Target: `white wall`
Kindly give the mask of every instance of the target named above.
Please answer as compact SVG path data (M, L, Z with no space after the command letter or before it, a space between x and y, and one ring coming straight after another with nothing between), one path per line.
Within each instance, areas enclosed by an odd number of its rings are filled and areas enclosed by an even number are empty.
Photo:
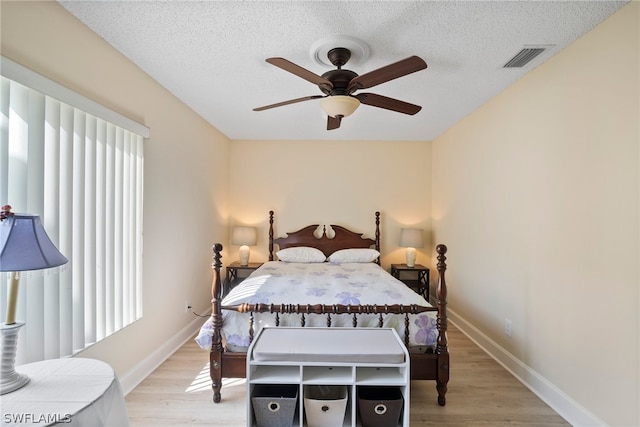
M449 307L490 342L524 364L531 377L542 376L541 382L560 400L574 405L564 412L575 424L596 423L625 426L640 425L639 405L640 399L639 239L640 49L640 3L632 3L461 122L433 142L433 216L436 240L446 242L450 248ZM512 321L513 333L510 338L503 333L506 317Z
M93 357L110 363L124 382L123 386L126 390L165 356L194 330L194 315L185 313L185 300L190 299L197 311L210 309L211 243L226 236L228 217L228 139L211 126L82 24L55 2L2 2L1 9L1 47L3 55L120 113L144 124L150 128L151 137L145 143L144 252L144 302L142 319L81 353L82 357ZM207 353L203 351L203 367L208 361Z
M232 141L231 146L230 177L231 224L254 224L260 226L258 246L252 249L252 260L263 261L268 260L268 210L275 210L275 238L311 224L336 224L364 233L366 237L375 238L375 211L381 211L381 239L382 265L388 268L391 262L404 262L404 249L398 247L400 228L407 225L423 228L429 240L431 231L430 212L431 146L428 142L379 141ZM430 263L431 242L427 241L425 248L419 249L417 263ZM237 259L237 247L229 247L230 260Z

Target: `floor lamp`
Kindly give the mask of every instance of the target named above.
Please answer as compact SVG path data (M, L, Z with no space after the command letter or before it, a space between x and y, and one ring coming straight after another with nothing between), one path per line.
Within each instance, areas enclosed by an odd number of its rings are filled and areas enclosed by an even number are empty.
M0 394L10 393L26 385L30 381L28 377L15 371L15 362L19 330L25 323L16 321L16 309L19 286L19 273L23 271L38 270L60 266L68 262L67 258L60 253L51 241L46 233L38 215L12 213L10 205L4 205L0 213L0 272L10 272L9 290L7 300L6 321L0 325L2 340L0 375Z

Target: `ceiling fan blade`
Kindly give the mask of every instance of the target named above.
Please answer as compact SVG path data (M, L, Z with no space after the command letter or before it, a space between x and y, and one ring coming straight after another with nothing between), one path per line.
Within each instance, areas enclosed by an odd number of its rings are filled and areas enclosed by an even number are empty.
M331 89L333 88L333 84L328 80L306 69L283 58L277 57L265 59L267 60L265 61L293 74L319 86L324 87Z
M341 123L341 116L336 117L328 116L327 125L327 130L333 130L339 128Z
M380 84L409 74L427 68L426 62L418 56L412 56L408 58L353 78L349 84L348 89L349 93L359 89L371 88L372 87Z
M314 96L310 96L293 99L286 101L281 102L260 107L252 109L254 110L252 111L261 111L269 109L287 105L305 101L319 98L323 98L326 96L324 95L312 95Z
M368 105L406 114L413 115L420 111L422 107L392 98L371 93L361 93L353 96L358 99L362 103Z

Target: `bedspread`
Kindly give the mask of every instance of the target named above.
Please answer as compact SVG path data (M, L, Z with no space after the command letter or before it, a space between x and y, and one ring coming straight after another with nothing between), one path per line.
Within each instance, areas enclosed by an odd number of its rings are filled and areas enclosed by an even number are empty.
M279 261L272 261L264 264L236 287L223 299L222 306L229 306L244 303L289 304L378 304L397 304L429 306L426 300L375 263L291 263ZM227 351L245 352L250 344L249 337L248 315L224 309L222 335ZM427 347L434 347L437 339L436 312L426 312L410 316L410 350L423 351ZM203 349L211 349L212 325L210 318L202 327L196 341ZM404 336L404 315L384 315L383 326L396 329L400 336ZM264 326L275 326L275 313L254 313L254 325L256 332ZM327 315L306 314L306 327L326 327ZM379 318L377 314L358 315L358 327L378 327ZM352 327L352 318L349 314L331 315L332 327ZM280 314L280 326L300 326L300 314Z

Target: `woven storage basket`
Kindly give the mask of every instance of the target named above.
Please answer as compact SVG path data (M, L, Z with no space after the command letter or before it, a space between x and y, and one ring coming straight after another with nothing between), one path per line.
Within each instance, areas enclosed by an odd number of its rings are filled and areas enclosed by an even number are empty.
M369 387L358 387L358 406L360 417L362 427L384 427L397 426L402 412L403 400L402 393L400 389L396 387L384 387L373 386Z
M252 404L256 422L258 427L288 427L292 426L298 399L298 385L275 385L259 384L254 387L252 395Z
M327 427L342 426L344 420L348 397L347 386L313 386L305 386L304 393L304 406L307 424L308 427Z

